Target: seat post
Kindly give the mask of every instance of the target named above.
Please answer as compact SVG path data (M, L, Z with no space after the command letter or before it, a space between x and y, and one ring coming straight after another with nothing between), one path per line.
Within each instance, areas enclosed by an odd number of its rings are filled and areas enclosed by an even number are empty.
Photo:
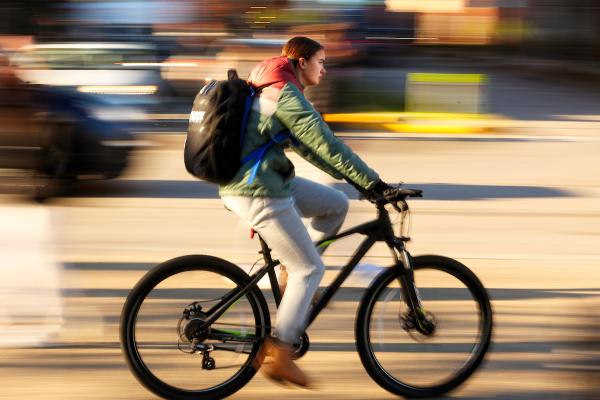
M259 233L258 236L261 248L260 252L258 253L262 254L266 264L270 264L273 262L270 251L272 251Z
M258 234L259 239L261 247L261 251L260 252L263 256L266 265L271 266L266 274L268 274L276 305L278 307L280 303L282 297L277 278L274 267L280 263L277 260L273 261L270 252L271 250L260 234Z

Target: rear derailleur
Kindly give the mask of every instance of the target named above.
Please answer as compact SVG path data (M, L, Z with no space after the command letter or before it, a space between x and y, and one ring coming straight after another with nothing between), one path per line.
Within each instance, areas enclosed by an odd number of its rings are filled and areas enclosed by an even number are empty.
M177 330L179 337L178 348L183 352L190 354L202 354L202 369L207 370L211 370L216 368L216 361L209 355L214 349L213 344L205 344L203 343L211 333L211 329L203 326L207 317L202 311L202 307L197 301L188 305L184 310L178 323ZM182 348L182 344L185 344L187 348Z

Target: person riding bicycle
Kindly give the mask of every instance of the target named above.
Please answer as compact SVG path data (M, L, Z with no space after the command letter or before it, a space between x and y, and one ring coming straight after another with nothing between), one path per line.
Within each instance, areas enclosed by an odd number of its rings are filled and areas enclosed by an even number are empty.
M295 176L293 163L285 156L284 148L290 147L306 160L337 179L344 179L364 193L380 194L390 187L342 141L337 138L303 94L304 87L318 85L325 74L325 51L322 45L308 37L293 37L284 47L280 56L263 61L252 70L248 82L259 91L252 105L242 150L242 159L246 158L256 149L271 141L275 142L261 159L246 161L231 181L219 187L219 193L226 207L252 226L267 242L287 270L288 280L277 314L277 319L273 337L265 341L263 351L274 359L262 369L271 379L284 380L302 386L310 386L310 379L292 360L293 349L292 344L298 341L306 326L310 305L325 270L320 254L313 241L335 234L341 227L350 205L344 193L327 186ZM303 223L301 217L312 219L308 230ZM277 135L288 131L286 136Z

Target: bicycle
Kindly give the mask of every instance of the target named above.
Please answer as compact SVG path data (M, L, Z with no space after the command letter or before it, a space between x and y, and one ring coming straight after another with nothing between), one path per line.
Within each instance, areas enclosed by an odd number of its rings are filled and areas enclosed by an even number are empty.
M308 325L314 321L369 249L378 241L386 242L392 254L393 263L375 278L362 297L355 321L356 346L363 366L374 381L388 391L400 396L422 398L439 396L459 386L479 367L489 347L492 333L492 310L488 294L481 282L466 266L453 259L432 255L412 257L407 250L409 210L406 197L421 197L421 190L398 188L386 191L386 196L372 201L377 209L377 218L317 242L317 246L326 247L334 241L355 234L367 236L310 312ZM269 306L257 283L268 275L276 306L281 299L275 268L280 262L272 259L269 247L259 234L263 266L250 276L237 266L225 260L206 255L183 256L164 262L148 272L131 291L124 305L120 323L121 346L130 369L141 384L156 395L170 399L214 399L226 397L241 389L256 373L256 366L262 363L260 346L271 330ZM295 347L295 358L302 357L310 347L308 335L304 333ZM400 233L396 237L390 215L391 210L399 215Z

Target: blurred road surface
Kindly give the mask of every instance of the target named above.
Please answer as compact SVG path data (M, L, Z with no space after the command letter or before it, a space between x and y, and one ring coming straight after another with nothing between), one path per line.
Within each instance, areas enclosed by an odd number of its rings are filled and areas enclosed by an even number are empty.
M594 392L588 379L594 368L592 358L600 356L593 340L598 340L597 318L600 305L600 250L598 243L600 220L600 140L586 132L587 140L566 141L539 136L485 140L436 137L395 140L347 140L350 145L387 181L405 181L407 186L423 188L426 198L412 201L412 254L441 254L456 258L468 265L490 290L496 315L494 344L484 367L449 398L474 399L584 399L599 395L597 383ZM168 146L151 148L136 154L132 168L119 180L86 184L78 193L45 206L16 204L11 197L2 198L2 207L43 207L52 214L51 238L56 256L64 263L61 279L65 325L43 348L0 349L0 399L143 399L154 398L129 374L119 350L117 329L120 310L128 291L148 268L166 259L185 254L213 254L248 267L257 257L257 242L248 239L248 229L222 207L214 187L192 179L182 167L180 139L174 137ZM292 390L271 384L259 374L233 398L239 399L364 399L394 398L368 378L354 349L353 320L362 289L369 282L364 276L351 282L351 287L320 316L309 332L313 346L300 363L319 383L317 391ZM372 205L356 200L356 193L347 185L336 182L294 157L297 174L334 185L351 196L351 208L346 227L374 216ZM325 259L329 269L323 283L329 281L359 241L351 238L332 247ZM387 265L388 251L381 246L370 251L366 262Z

